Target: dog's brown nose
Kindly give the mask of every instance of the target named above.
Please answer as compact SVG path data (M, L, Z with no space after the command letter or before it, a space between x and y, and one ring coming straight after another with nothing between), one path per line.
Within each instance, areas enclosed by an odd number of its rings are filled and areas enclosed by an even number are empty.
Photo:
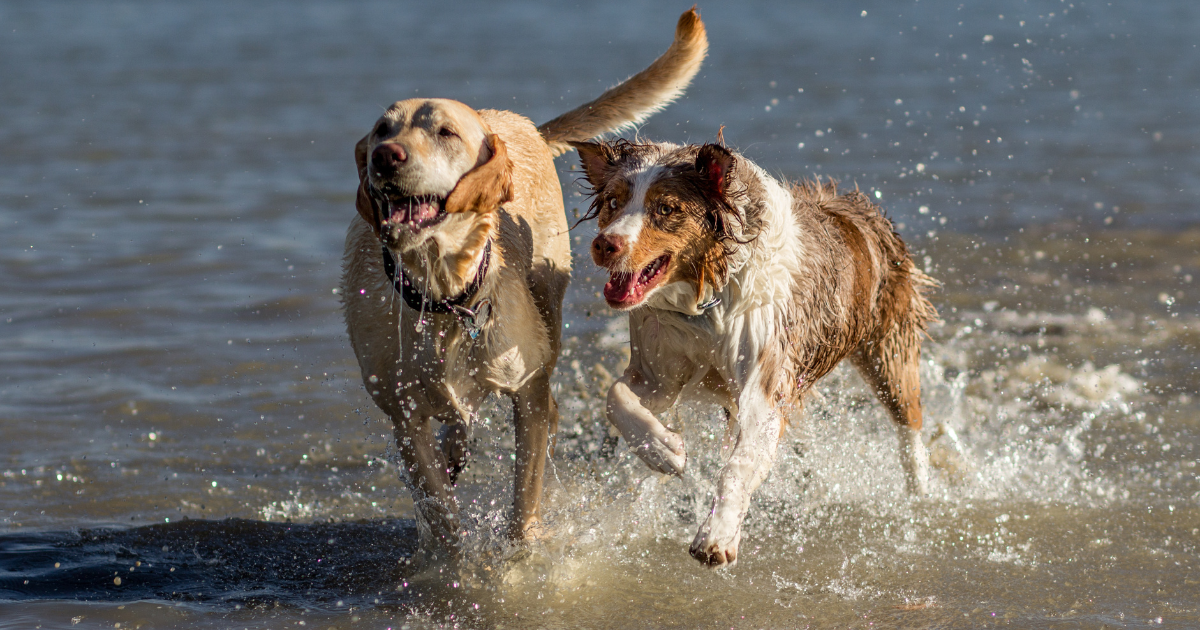
M592 254L594 262L598 265L602 266L606 266L623 253L627 246L627 242L623 236L600 234L592 241Z
M386 143L378 146L374 151L371 159L374 170L381 175L387 176L395 173L399 165L407 161L407 153L402 145L394 143Z

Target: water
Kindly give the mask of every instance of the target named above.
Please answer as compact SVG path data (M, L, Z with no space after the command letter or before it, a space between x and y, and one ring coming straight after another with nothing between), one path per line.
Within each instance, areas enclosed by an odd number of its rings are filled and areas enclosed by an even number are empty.
M708 572L685 555L717 461L720 425L711 409L679 411L697 472L689 481L658 478L627 457L596 459L604 428L597 400L623 360L623 325L597 296L602 281L587 258L577 258L556 388L564 416L547 492L554 537L526 551L500 541L510 466L506 410L489 408L464 488L471 559L459 574L413 574L411 505L391 461L389 425L363 394L334 293L356 183L350 149L389 102L416 95L445 96L546 120L643 67L666 46L679 7L616 3L474 3L458 10L417 3L11 3L0 6L0 378L0 628L557 627L1194 627L1200 624L1200 516L1198 331L1200 58L1189 27L1200 17L1196 3L1003 2L967 4L928 1L800 6L787 2L701 6L713 46L706 66L686 97L640 130L648 138L704 142L724 123L726 139L771 171L787 177L832 176L879 196L922 264L945 284L935 300L946 322L933 330L923 369L935 471L932 498L905 499L890 428L855 375L838 370L787 436L775 471L756 497L737 568ZM569 209L583 204L567 157L558 161Z

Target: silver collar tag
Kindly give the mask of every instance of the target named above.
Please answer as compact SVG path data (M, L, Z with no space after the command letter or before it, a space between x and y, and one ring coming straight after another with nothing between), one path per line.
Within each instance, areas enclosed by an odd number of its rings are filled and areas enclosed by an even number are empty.
M472 340L476 339L490 318L491 305L489 299L485 298L478 302L474 309L455 305L451 306L451 308L459 320L465 334Z

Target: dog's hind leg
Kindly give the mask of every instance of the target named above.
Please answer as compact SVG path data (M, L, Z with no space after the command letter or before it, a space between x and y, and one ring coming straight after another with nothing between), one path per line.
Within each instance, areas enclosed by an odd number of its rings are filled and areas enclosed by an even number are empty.
M453 556L459 545L459 526L458 505L453 494L448 463L431 430L429 418L415 415L409 418L393 417L394 431L398 449L404 464L402 476L412 495L418 525L419 547L425 554Z
M509 537L517 541L538 536L544 470L552 449L551 436L557 431L558 417L557 406L551 391L549 377L545 370L531 379L513 395L516 451L514 482L514 510L510 522Z
M916 326L899 324L881 340L865 342L852 356L852 360L867 383L873 390L896 424L898 432L907 488L913 495L922 496L928 492L929 459L926 447L921 437L922 419L919 372L921 333Z

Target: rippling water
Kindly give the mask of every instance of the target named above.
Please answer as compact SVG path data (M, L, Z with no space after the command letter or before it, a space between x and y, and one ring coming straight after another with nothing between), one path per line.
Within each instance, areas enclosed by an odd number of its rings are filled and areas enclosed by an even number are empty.
M563 419L547 492L555 537L528 550L509 549L500 541L512 435L502 406L489 409L464 486L471 561L458 573L415 575L405 563L414 545L411 504L391 462L389 425L362 392L335 295L344 230L353 214L352 145L391 101L416 95L444 96L546 120L640 69L665 47L680 7L623 3L471 3L450 7L412 3L6 3L0 11L0 352L0 628L551 627L1194 627L1200 624L1200 496L1197 347L1200 312L1193 280L1200 272L1200 56L1192 35L1200 10L1194 2L868 2L804 6L788 2L701 6L711 38L711 57L687 96L641 129L648 138L703 142L725 124L725 138L769 170L787 177L832 176L877 196L943 289L935 298L946 323L932 331L923 370L936 490L926 501L905 498L890 427L855 375L838 370L784 442L779 463L754 502L738 567L713 573L685 554L717 460L720 426L711 409L679 410L697 473L687 481L652 476L637 461L596 457L605 429L597 400L624 359L624 324L597 297L602 281L586 257L577 259L557 384ZM558 161L569 208L581 205L569 155Z

